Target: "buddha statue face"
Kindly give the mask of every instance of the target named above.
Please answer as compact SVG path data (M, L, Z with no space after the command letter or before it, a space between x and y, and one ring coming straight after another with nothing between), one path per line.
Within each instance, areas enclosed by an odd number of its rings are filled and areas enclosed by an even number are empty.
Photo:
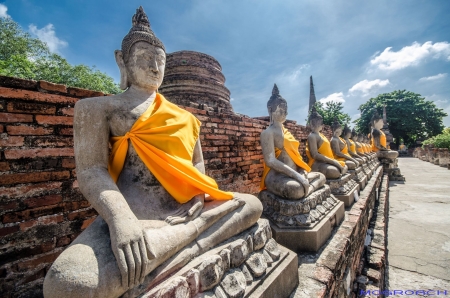
M351 130L346 126L343 131L343 135L345 139L351 138L351 134L352 134Z
M281 102L276 108L274 112L273 110L271 115L274 122L278 122L283 123L286 119L288 113L287 112L287 103L283 102Z
M342 127L340 123L339 123L337 119L335 119L334 123L332 125L333 136L335 137L339 137L342 133Z
M373 127L379 130L382 129L384 124L383 119L376 119L378 120L374 120L373 123Z

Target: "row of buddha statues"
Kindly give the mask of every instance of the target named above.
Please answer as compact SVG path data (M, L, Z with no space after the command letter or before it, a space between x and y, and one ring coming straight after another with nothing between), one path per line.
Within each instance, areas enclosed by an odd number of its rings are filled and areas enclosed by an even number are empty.
M166 55L164 45L155 35L141 6L132 19L132 28L123 40L121 49L114 53L120 72L120 85L124 92L113 96L82 99L75 105L74 126L74 143L77 177L80 191L100 215L59 256L48 271L44 283L44 297L134 297L169 278L190 264L194 267L177 277L180 284L188 285L191 295L203 291L213 291L217 297L225 295L238 297L245 287L240 281L244 277L247 284L252 284L248 272L259 278L273 261L280 259L280 251L289 251L275 241L266 219L259 219L266 208L278 210L283 222L292 227L294 218L303 229L318 224L333 210L343 210L343 205L333 194L328 182L358 180L357 173L367 176L374 168L377 155L392 158L396 157L386 146L377 116L373 120L372 142L366 137L336 123L332 126L333 136L330 141L322 134L323 118L313 109L309 122L311 129L307 144L308 163L304 161L299 153L299 143L283 125L287 115L288 106L275 84L267 106L271 123L261 134L261 144L264 160L264 170L261 183L261 192L287 203L283 206L278 202L269 203L253 195L219 190L216 182L205 174L205 166L199 137L200 121L189 112L168 101L156 91L163 81ZM221 250L194 266L193 260L212 251L220 245ZM262 272L256 264L264 264Z

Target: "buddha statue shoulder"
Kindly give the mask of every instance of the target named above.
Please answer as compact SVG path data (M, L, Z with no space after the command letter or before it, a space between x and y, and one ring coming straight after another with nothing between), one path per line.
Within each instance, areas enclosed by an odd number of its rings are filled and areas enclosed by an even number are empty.
M340 137L343 131L342 126L336 118L332 126L333 137L331 138L330 143L333 153L335 160L346 162L345 163L349 170L354 170L360 163L350 155L349 145L348 147L347 141Z
M267 104L268 112L270 116L270 124L268 128L261 133L261 144L264 160L264 170L261 183L261 190L265 189L285 199L297 200L307 196L324 185L326 181L325 176L320 173L310 172L310 168L303 160L298 150L299 143L294 137L283 125L286 119L288 109L286 100L280 96L278 88L274 84L272 95Z
M383 119L376 110L371 119L372 130L371 134L372 136L372 140L371 144L372 150L376 153L379 158L385 158L394 159L398 157L398 152L396 151L389 150L387 145L386 136L382 130L384 124Z
M364 162L366 162L368 161L368 157L364 152L360 142L359 141L359 135L353 127L351 138L351 139L355 145L355 149L358 156L364 160Z
M119 297L128 290L141 284L146 276L167 260L176 254L177 265L182 266L198 255L253 225L259 218L262 212L262 205L255 196L221 191L215 181L206 175L199 136L200 123L195 116L166 100L157 90L163 80L166 57L164 44L153 33L146 14L140 6L132 20L133 26L122 42L122 48L114 53L121 75L120 85L124 92L113 96L84 99L76 103L74 121L74 144L77 176L80 190L99 214L93 223L88 227L63 251L50 268L44 280L44 297ZM169 273L174 264L170 263L164 266Z
M311 132L308 137L306 149L306 153L309 160L308 164L311 168L313 172L319 172L325 175L327 179L337 179L347 172L348 168L345 163L346 162L336 160L334 157L329 140L321 133L324 125L322 116L318 114L314 106L313 105L309 120L309 124L311 128Z

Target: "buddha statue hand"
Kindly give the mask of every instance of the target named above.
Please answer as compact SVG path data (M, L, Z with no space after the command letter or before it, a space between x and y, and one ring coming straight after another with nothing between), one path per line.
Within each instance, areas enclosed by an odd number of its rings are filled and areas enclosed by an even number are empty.
M204 206L205 197L204 193L199 195L197 195L188 202L182 205L171 215L164 220L171 225L174 225L186 222L194 219L199 216Z
M309 194L310 186L311 186L307 178L306 178L301 174L299 172L295 179L296 180L303 186L305 195L306 194Z
M125 288L131 288L143 282L148 262L147 251L145 243L143 230L139 221L132 212L124 212L119 217L115 217L112 221L108 223L110 234L111 244L112 250L115 256L122 278L122 286Z

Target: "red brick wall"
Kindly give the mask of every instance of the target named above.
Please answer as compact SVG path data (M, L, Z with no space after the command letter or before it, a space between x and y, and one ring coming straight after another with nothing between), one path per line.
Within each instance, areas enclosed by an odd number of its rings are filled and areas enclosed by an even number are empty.
M103 96L102 93L57 85L42 81L38 82L4 77L0 77L0 292L4 297L41 296L43 279L50 265L63 249L84 229L94 220L96 213L79 192L76 178L73 148L72 128L74 104L83 97ZM247 193L258 193L263 166L262 162L263 158L259 140L260 132L268 126L268 117L255 118L234 114L220 114L209 108L204 110L191 107L183 107L197 116L202 123L201 132L201 140L207 174L217 180L221 189ZM309 131L303 126L296 125L294 121L287 121L285 125L301 143L302 154ZM331 135L329 128L324 131L327 136Z

